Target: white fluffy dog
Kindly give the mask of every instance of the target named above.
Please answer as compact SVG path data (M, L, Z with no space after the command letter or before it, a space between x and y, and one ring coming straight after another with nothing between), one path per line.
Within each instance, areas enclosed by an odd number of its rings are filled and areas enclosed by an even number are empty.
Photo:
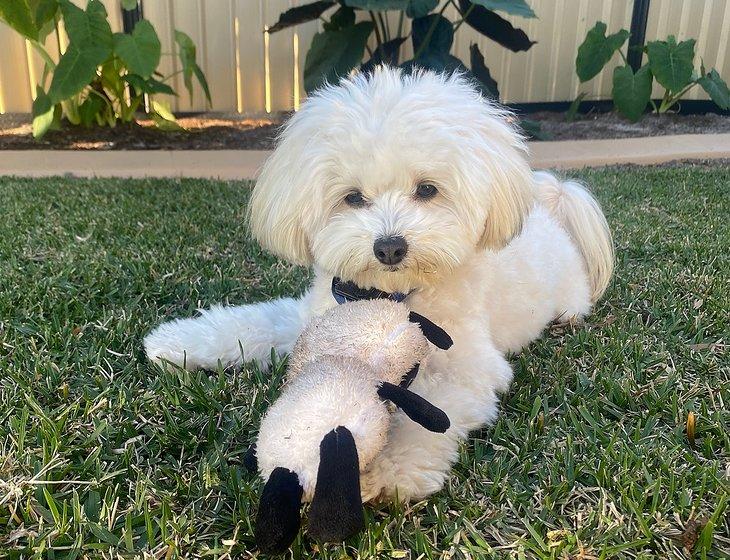
M447 413L452 425L445 435L430 432L396 414L385 448L362 475L363 499L418 499L441 489L457 454L458 442L472 430L496 419L498 394L507 390L513 375L504 353L520 350L556 318L583 317L608 286L613 266L613 247L607 223L596 201L580 184L560 181L547 172L531 172L526 159L526 147L508 111L484 99L465 78L420 72L409 75L383 66L370 75L358 75L313 94L285 126L277 148L264 166L251 198L250 223L253 235L265 248L294 263L315 266L313 286L302 296L236 307L214 307L193 318L176 320L159 326L143 341L150 360L166 360L192 368L240 364L243 359L266 363L272 349L288 353L308 319L337 304L330 290L334 276L360 287L407 294L406 304L447 330L455 342L450 351L435 351L423 365L412 389Z

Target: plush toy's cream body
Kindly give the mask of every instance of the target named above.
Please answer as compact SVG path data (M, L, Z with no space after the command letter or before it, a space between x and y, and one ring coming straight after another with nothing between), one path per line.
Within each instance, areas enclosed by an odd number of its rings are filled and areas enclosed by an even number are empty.
M257 467L266 484L262 496L257 523L257 539L262 550L279 551L288 547L298 531L300 502L312 502L309 525L310 533L321 540L340 540L362 527L362 511L359 475L382 450L386 443L391 414L387 400L401 407L408 416L431 431L444 432L449 427L448 417L439 409L399 385L409 373L414 375L419 363L429 354L429 339L443 347L451 346L447 335L425 318L410 312L405 305L387 300L350 302L337 307L312 321L299 337L292 354L285 384L280 397L269 409L262 421L256 444Z
M339 306L312 320L300 335L290 358L288 376L293 379L300 372L305 364L318 361L322 356L351 357L368 364L377 374L380 380L398 384L402 376L426 357L429 349L428 342L419 326L410 320L407 306L388 300L387 299L353 302Z
M297 474L303 493L303 502L310 502L314 494L320 457L320 444L326 435L340 426L346 427L353 436L357 449L360 468L365 468L382 449L386 440L390 414L386 404L377 394L380 383L374 371L362 362L351 358L325 356L320 360L305 365L298 376L284 388L281 397L272 406L262 421L256 446L259 471L266 481L276 467L284 467Z

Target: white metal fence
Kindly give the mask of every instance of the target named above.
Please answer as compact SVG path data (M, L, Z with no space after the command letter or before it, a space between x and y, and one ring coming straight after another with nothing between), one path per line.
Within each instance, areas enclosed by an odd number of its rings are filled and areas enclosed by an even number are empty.
M144 0L144 15L155 25L163 45L163 53L173 53L173 29L179 29L190 35L198 46L198 59L209 80L214 110L259 113L296 108L304 96L302 73L306 53L312 37L320 28L322 22L311 22L270 35L263 30L277 21L279 13L292 6L307 3L312 0ZM610 32L630 26L633 0L529 0L539 19L507 18L537 42L528 52L512 53L480 35L464 24L457 33L453 53L467 62L469 45L474 42L479 44L487 63L500 86L502 101L509 102L563 101L574 99L579 91L587 91L589 100L610 97L612 66L590 82L580 85L573 69L577 48L597 20L606 21ZM715 67L725 79L730 78L730 57L728 53L730 30L730 0L651 0L646 37L647 42L673 34L679 39L696 38L697 66L701 58L708 68ZM41 76L42 62L27 43L12 30L0 23L0 112L29 112L36 84ZM197 88L191 102L181 82L181 76L175 75L172 84L181 96L172 103L178 111L207 109L202 92ZM113 30L121 31L120 0L103 0L109 14ZM46 44L55 57L66 47L66 39L52 34ZM179 68L175 56L165 54L161 69L164 74L172 74ZM699 87L687 97L694 99L707 97ZM73 0L84 6L87 0Z

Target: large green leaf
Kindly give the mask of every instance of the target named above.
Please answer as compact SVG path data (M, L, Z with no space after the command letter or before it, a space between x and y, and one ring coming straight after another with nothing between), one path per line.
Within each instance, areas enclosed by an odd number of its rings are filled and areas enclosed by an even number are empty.
M413 18L422 17L426 15L439 4L439 0L345 0L345 4L351 7L365 10L378 11L386 11L390 10L405 11L407 16Z
M151 116L156 126L161 130L171 132L185 130L177 122L175 117L170 108L169 103L159 100L153 100L151 104Z
M99 121L99 116L106 107L105 101L97 95L93 94L87 97L79 107L79 117L83 126L90 127Z
M410 2L412 0L345 0L345 5L355 8L373 11L398 10L405 10Z
M178 46L178 50L179 58L181 62L185 86L191 98L193 97L192 82L193 67L196 57L196 46L190 37L182 31L175 30L175 40Z
M175 91L166 83L159 81L154 78L150 78L146 79L141 76L134 74L126 74L123 78L125 82L126 82L134 88L136 94L140 95L144 93L151 94L160 94L177 95Z
M400 46L406 41L406 37L397 37L381 44L374 50L370 59L360 67L360 72L371 72L377 65L386 64L392 66L397 66L399 62Z
M36 97L32 106L32 134L34 138L40 138L45 135L52 126L54 118L54 105L52 101L44 91L41 86L36 86Z
M373 29L373 24L369 21L364 21L354 25L334 31L326 30L315 35L306 56L304 71L304 87L307 92L311 92L327 82L335 82L355 67L361 62L367 41Z
M69 47L60 60L55 70L48 94L55 103L62 101L81 91L95 77L98 67L108 58L112 51L113 37L107 18L107 13L102 3L98 0L90 0L85 11L79 8L67 0L62 0L61 5L66 31L70 40Z
M487 9L469 0L459 0L460 11L466 15L466 23L482 34L514 52L527 51L535 44L522 29L516 28L508 21L495 12Z
M58 0L0 0L0 20L5 22L12 28L29 39L42 41L52 28L51 24L59 6Z
M438 14L432 14L427 16L414 19L412 23L412 42L416 60L422 57L434 54L443 54L449 52L453 43L454 34L452 25L450 21L444 17Z
M694 68L694 51L695 39L689 39L678 44L674 36L669 36L667 41L657 41L649 42L646 48L648 56L649 65L658 82L671 92L679 92L691 82Z
M94 50L101 63L111 52L113 44L113 37L104 6L99 0L90 0L85 11L79 8L67 0L62 0L61 7L64 18L64 25L71 45L88 50Z
M29 0L0 0L0 19L16 31L21 34L30 39L37 40L39 31L35 21L35 15L32 9Z
M321 0L310 3L294 7L280 14L279 18L276 24L272 26L268 29L269 33L274 33L292 26L317 19L326 11L337 3L333 0Z
M430 12L439 4L439 0L410 0L407 5L406 10L406 15L411 18L417 18L426 16Z
M55 27L55 23L54 19L59 9L59 4L58 0L30 0L31 8L34 8L34 17L36 26L39 31L38 41L42 42L45 38Z
M499 95L498 84L494 79L485 63L484 57L480 51L477 43L472 43L470 47L470 59L471 71L473 74L482 85L482 89L489 98L498 99Z
M182 66L184 83L192 101L193 97L192 80L192 76L195 75L203 90L209 104L211 103L211 98L208 84L203 72L197 64L196 59L196 46L190 37L182 31L175 30L175 40L179 48L179 56Z
M652 74L649 66L644 66L634 73L632 68L627 65L614 68L612 94L615 106L620 113L630 120L635 122L640 119L650 99L652 87Z
M65 100L79 92L93 80L96 75L100 61L97 53L92 49L84 49L71 44L60 60L55 70L48 94L55 103Z
M480 5L488 10L499 11L513 15L521 16L527 18L535 18L537 17L535 13L530 7L525 0L473 0L473 3Z
M349 27L355 24L356 17L355 10L348 6L343 6L341 5L338 10L334 12L330 18L329 22L323 22L323 29L326 31L334 31Z
M479 81L462 62L460 59L448 53L441 53L433 51L421 56L417 59L412 59L403 63L400 67L407 73L410 73L417 69L421 68L440 73L444 73L448 74L457 72L461 74L466 75L473 80L475 86L481 89L483 89ZM489 95L485 90L485 96Z
M156 69L160 61L161 51L161 45L155 29L149 21L141 20L135 26L131 34L120 33L114 34L114 51L125 64L130 71L148 79Z
M607 27L605 23L599 21L587 34L585 39L578 49L576 60L576 72L581 82L588 81L597 75L604 67L613 56L616 51L621 47L629 36L629 32L623 29L611 35L607 36L605 34Z
M723 110L727 110L730 109L730 91L727 84L720 76L717 71L714 69L707 74L698 79L698 82L702 88L706 91L714 103Z
M212 105L211 95L208 83L204 73L200 67L196 63L193 67L193 72L205 95L208 105Z

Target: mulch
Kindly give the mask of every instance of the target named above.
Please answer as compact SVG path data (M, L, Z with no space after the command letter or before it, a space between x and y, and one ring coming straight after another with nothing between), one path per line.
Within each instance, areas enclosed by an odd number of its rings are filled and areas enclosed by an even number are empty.
M284 113L260 118L252 118L234 114L207 113L196 115L183 115L177 120L185 131L163 132L154 127L150 120L142 120L134 124L117 125L113 128L85 128L65 124L61 130L49 132L42 140L32 139L30 116L25 114L12 114L0 115L0 150L24 150L37 149L60 150L219 150L223 149L264 150L272 148L278 131L288 115ZM632 123L613 113L596 113L579 115L571 122L566 121L565 113L541 112L525 115L529 119L539 121L547 139L556 140L619 138L683 134L730 133L730 117L716 114L694 115L667 114L663 115L646 115L639 123Z
M86 128L82 126L73 126L64 122L62 130L51 131L39 141L32 137L30 116L25 114L0 114L0 150L219 150L228 149L261 150L271 149L280 126L287 115L274 115L268 118L247 118L236 115L191 115L178 118L178 124L186 130L180 131L160 131L149 119L130 124L119 124L113 128L105 127Z
M547 112L537 112L524 117L541 122L541 130L548 135L550 140L615 139L619 138L646 137L685 134L697 134L730 133L730 116L709 113L692 115L678 114L647 114L639 122L633 123L623 118L616 113L592 113L579 115L571 122L566 121L565 113Z

